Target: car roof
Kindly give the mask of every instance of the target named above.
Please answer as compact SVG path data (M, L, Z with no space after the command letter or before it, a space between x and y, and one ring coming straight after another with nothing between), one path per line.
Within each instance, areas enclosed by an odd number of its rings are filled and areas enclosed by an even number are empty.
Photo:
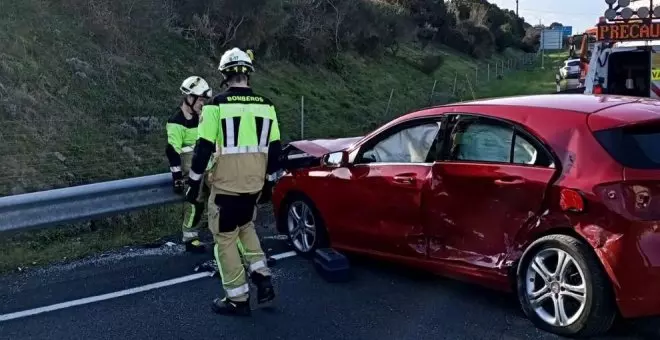
M589 126L595 131L599 130L647 123L660 121L660 101L646 98L642 98L635 102L624 105L616 106L600 111L589 116Z
M594 113L609 108L616 106L640 101L642 98L608 95L572 94L542 94L538 95L516 96L507 97L492 98L448 104L441 107L481 106L508 106L551 109L578 112L586 114ZM426 113L431 115L431 112Z

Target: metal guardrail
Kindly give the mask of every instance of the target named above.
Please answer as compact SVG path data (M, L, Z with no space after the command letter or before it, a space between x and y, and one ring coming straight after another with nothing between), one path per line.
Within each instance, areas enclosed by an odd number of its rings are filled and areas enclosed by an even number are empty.
M174 194L171 185L171 173L161 174L104 182L72 187L10 196L0 197L0 232L19 230L57 225L63 223L69 223L120 214L128 211L137 210L159 205L183 202L183 196Z

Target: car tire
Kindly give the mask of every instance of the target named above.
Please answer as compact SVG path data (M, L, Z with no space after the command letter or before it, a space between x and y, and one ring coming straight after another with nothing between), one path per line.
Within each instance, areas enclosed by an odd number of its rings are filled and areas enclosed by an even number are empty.
M580 337L590 337L606 333L611 327L618 314L610 282L597 256L587 244L573 237L565 235L549 235L535 241L526 250L519 263L516 277L518 298L525 315L540 329L563 336ZM558 269L560 257L565 265ZM550 280L544 280L540 273L541 272ZM542 268L539 263L545 264ZM555 317L559 314L560 318Z
M289 239L295 251L300 255L304 257L311 257L318 248L329 247L329 239L325 224L318 210L310 199L302 195L293 195L287 199L279 217L282 229ZM295 219L297 215L300 219ZM303 235L307 239L302 239Z

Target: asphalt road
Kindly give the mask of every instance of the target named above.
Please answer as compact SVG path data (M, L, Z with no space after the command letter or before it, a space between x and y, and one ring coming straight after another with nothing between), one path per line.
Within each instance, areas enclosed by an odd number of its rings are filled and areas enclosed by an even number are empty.
M579 86L579 79L573 78L569 78L571 79L565 79L565 84L563 85L565 89L569 89L576 88Z
M327 283L318 276L309 262L298 256L279 260L273 271L278 298L275 308L256 310L251 318L234 318L215 315L210 310L211 299L221 294L219 278L205 278L120 297L0 322L0 339L287 339L499 339L504 340L525 339L544 340L561 338L538 330L521 314L514 297L452 280L434 277L384 263L351 257L354 278L351 282L338 284ZM133 249L74 263L56 266L0 278L0 319L7 314L98 295L111 293L192 274L194 265L209 256L183 254L180 247L165 247L157 249ZM660 333L642 335L635 324L619 323L611 336L601 339L660 339ZM286 241L274 238L273 228L259 227L266 249L271 255L289 251Z

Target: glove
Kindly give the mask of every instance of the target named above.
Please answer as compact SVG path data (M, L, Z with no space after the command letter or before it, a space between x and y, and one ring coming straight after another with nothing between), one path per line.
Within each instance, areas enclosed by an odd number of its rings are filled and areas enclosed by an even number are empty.
M179 195L184 193L184 186L185 182L183 177L182 172L178 171L176 172L172 172L173 184L173 189L174 193L179 194Z
M258 201L258 204L264 204L270 202L272 197L272 193L275 183L274 181L265 181L264 185L262 189L261 194Z
M188 188L186 192L185 197L186 201L192 204L196 204L197 202L197 196L198 198L201 182L201 180L195 181L189 178L188 183Z

